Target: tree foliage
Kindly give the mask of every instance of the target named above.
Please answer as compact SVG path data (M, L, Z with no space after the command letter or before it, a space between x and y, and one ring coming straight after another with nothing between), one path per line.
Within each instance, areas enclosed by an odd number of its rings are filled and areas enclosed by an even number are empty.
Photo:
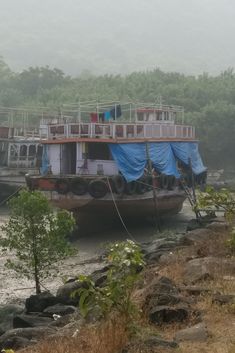
M21 275L31 279L32 277L35 281L36 292L40 294L41 288L41 281L52 274L57 267L57 261L72 253L72 249L68 244L65 237L70 233L74 225L74 220L71 214L65 211L54 212L45 196L41 193L37 191L31 192L27 190L22 190L17 197L11 199L9 203L10 209L10 218L7 224L2 227L3 233L0 243L4 250L9 250L14 252L15 256L8 259L5 266L14 270Z

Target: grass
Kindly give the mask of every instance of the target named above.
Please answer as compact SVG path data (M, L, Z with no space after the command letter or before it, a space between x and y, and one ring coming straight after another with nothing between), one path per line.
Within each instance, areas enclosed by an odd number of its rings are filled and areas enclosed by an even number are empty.
M64 335L43 341L39 342L37 345L18 351L22 353L110 353L119 352L126 344L128 340L128 332L126 328L126 323L122 317L114 315L110 317L107 321L104 321L96 325L85 325L80 332L73 338L73 331L70 337Z

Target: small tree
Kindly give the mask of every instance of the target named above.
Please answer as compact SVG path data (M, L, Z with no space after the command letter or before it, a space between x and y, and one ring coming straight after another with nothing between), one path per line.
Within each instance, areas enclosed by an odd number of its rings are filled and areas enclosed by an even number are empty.
M66 237L73 229L75 222L73 216L69 213L65 211L54 212L45 196L41 193L37 191L31 192L23 189L18 196L10 200L9 204L10 208L10 218L7 224L2 227L4 234L0 240L0 244L6 252L7 249L15 251L16 259L8 259L5 265L9 268L14 270L21 275L25 276L29 279L33 278L35 281L36 293L41 293L41 288L40 284L42 280L50 275L57 267L56 262L71 254L72 249L66 241Z

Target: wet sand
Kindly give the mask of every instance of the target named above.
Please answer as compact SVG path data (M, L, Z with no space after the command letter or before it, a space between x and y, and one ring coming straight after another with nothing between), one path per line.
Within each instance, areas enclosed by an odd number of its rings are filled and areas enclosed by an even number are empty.
M162 221L160 233L157 229L156 225L146 222L131 223L127 225L129 235L121 224L117 224L111 229L95 231L85 235L82 231L72 238L72 245L78 249L77 254L59 263L59 270L56 277L50 278L43 282L44 287L54 293L55 293L58 287L63 284L64 279L82 274L88 274L97 269L103 267L102 263L94 262L88 260L95 259L102 251L102 246L105 243L126 240L131 238L139 243L149 241L155 238L184 232L188 221L194 217L189 204L185 202L183 209L178 215L166 218ZM5 268L4 264L9 256L13 254L1 254L0 261L0 304L13 303L21 303L28 296L35 293L34 282L18 276L12 271ZM7 208L0 208L0 226L4 224L9 218L9 214Z

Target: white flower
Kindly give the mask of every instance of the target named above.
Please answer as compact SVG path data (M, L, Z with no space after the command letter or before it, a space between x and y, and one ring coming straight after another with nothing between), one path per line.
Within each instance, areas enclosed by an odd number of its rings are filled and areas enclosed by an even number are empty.
M129 266L130 266L131 263L130 260L124 260L123 263L124 265Z

